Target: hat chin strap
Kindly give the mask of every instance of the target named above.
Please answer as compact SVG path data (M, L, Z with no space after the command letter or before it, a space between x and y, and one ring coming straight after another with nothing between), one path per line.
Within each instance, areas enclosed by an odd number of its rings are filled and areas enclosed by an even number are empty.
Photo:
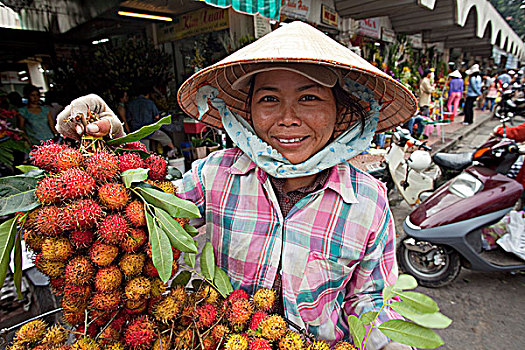
M346 78L345 87L351 93L370 103L369 115L366 119L363 132L357 122L339 136L332 142L303 162L298 164L293 164L280 153L258 137L250 124L238 114L231 112L222 99L218 98L218 90L210 85L203 86L197 91L196 100L199 113L199 120L208 110L208 101L220 112L224 128L233 141L254 163L268 174L277 178L294 178L312 175L347 161L368 148L372 140L377 125L380 106L372 97L373 93L367 88Z

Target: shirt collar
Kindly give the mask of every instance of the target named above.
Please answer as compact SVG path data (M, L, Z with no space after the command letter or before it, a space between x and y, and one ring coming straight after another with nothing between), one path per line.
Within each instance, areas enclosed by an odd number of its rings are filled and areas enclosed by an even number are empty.
M351 179L355 178L348 163L341 163L332 168L332 169L326 184L326 188L329 188L340 195L345 203L358 203L355 193L353 189ZM233 164L229 169L229 172L233 175L244 175L256 168L256 164L243 152L241 155Z

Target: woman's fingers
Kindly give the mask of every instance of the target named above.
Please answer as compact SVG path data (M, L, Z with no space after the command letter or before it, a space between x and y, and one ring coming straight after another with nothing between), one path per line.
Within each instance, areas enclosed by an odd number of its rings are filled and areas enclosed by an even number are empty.
M95 122L87 125L86 130L88 135L90 135L94 137L103 137L109 134L111 130L111 126L110 122L106 119L102 119L100 120Z

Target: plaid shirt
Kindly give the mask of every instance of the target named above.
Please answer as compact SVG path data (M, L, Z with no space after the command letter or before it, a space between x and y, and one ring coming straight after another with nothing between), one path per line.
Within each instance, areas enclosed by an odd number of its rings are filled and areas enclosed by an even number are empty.
M351 314L359 315L365 312L379 309L382 303L381 289L396 282L398 270L395 257L394 228L384 186L372 177L356 169L345 162L334 167L323 187L299 200L285 218L282 214L268 175L260 169L238 147L213 153L206 158L195 162L191 170L185 174L179 189L179 197L193 201L197 205L206 221L206 232L215 250L216 263L226 271L235 289L241 288L251 294L261 287L272 288L281 262L282 285L285 316L311 333L332 343L349 337L347 316ZM370 337L368 349L379 349L387 342L386 337L376 330ZM388 308L384 308L379 319L383 321L401 317Z

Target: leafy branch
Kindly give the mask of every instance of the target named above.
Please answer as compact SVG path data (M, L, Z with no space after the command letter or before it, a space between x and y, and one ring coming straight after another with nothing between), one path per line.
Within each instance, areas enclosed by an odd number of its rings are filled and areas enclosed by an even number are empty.
M383 303L378 311L372 311L364 313L358 318L354 315L349 315L348 320L351 334L355 344L359 350L365 349L370 335L373 329L377 329L394 341L400 343L419 348L424 348L431 349L436 348L444 344L443 340L431 328L447 328L453 320L439 312L439 308L436 302L431 298L421 293L404 291L409 289L413 289L417 287L417 282L412 276L406 275L400 275L397 281L394 285L386 287L383 291ZM375 324L380 313L385 307L389 307L411 321L401 320L390 320L382 323L376 326ZM394 296L400 298L400 300L389 303ZM365 326L371 326L366 333Z

